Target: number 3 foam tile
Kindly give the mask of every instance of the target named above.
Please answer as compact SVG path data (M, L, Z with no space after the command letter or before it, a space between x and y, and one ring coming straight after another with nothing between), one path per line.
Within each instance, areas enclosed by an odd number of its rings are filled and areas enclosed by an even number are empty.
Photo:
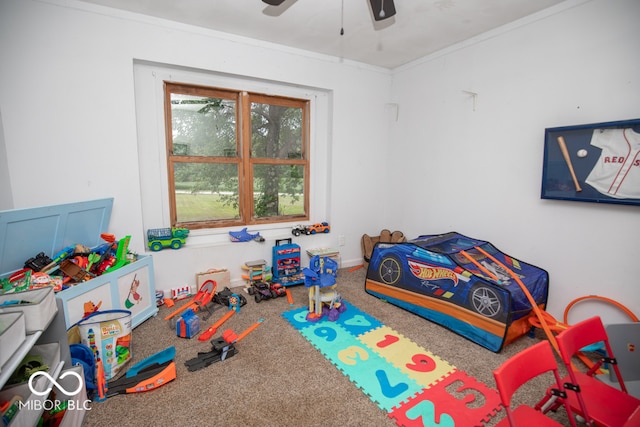
M336 322L321 321L313 325L305 328L301 332L310 342L364 393L382 409L388 412L400 402L414 395L422 389L420 385L408 377L377 354L363 345L348 331Z
M422 386L426 388L448 375L457 369L452 365L419 346L407 338L387 326L383 326L358 337L361 342L380 355L390 363Z
M430 388L425 390L392 410L389 416L395 419L397 424L401 426L420 426L436 425L443 422L448 423L452 420L454 426L481 426L493 417L501 410L500 399L497 392L462 371L456 371ZM432 402L431 406L425 402ZM435 407L435 412L430 409Z

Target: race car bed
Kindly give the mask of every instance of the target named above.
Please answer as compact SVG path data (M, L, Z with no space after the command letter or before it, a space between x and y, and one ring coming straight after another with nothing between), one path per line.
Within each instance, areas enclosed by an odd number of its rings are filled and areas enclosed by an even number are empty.
M529 297L542 309L546 307L548 292L548 273L544 270L516 259L499 251L491 243L467 237L455 232L438 235L425 235L403 243L379 243L374 247L366 277L365 288L366 292L443 326L494 352L498 352L507 344L530 330L529 317L534 315Z

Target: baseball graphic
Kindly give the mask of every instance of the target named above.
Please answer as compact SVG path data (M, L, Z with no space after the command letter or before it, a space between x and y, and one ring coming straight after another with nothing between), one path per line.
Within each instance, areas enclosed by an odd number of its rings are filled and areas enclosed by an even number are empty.
M577 157L582 158L586 157L588 153L589 152L585 149L581 149L577 151Z

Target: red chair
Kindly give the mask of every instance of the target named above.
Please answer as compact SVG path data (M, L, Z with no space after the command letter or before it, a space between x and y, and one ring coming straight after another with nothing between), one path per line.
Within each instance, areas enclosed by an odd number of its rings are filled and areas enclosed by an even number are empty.
M594 316L570 327L556 336L559 349L562 359L568 370L568 375L563 380L568 391L567 402L573 411L581 415L589 425L619 427L624 425L637 417L640 400L628 394L618 367L603 324L599 316ZM583 347L604 341L607 356L603 358L586 373L580 372L572 367L571 360ZM599 380L592 375L604 363L608 363L614 370L620 384L622 391Z
M560 401L564 401L566 394L562 386L554 354L548 341L542 341L513 356L493 372L502 403L506 410L506 417L499 422L496 426L517 426L521 427L534 426L561 426L563 425L546 416L542 412L524 404L519 406L514 410L510 410L511 398L520 387L532 379L548 372L553 372L556 381L557 387L553 393L558 396ZM568 405L565 406L571 426L576 426L574 418Z

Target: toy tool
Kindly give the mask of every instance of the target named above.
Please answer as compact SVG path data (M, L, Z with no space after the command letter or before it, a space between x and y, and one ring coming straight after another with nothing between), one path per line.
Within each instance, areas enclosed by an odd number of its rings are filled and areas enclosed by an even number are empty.
M174 360L176 351L175 347L171 346L166 349L138 362L129 369L124 376L112 382L106 386L106 398L120 394L124 394L142 392L152 390L168 383L176 378L176 366Z
M225 360L230 357L234 356L238 352L235 345L250 333L263 323L264 319L260 319L240 334L238 335L231 329L226 330L221 337L214 340L212 340L212 350L208 352L199 352L196 357L186 361L185 364L189 371L196 371L217 362Z
M164 320L168 320L184 311L190 307L196 313L200 307L205 308L211 301L216 291L217 285L216 281L210 280L206 280L202 285L197 293L190 302L182 306L176 310L167 315ZM209 311L209 316L213 312Z

